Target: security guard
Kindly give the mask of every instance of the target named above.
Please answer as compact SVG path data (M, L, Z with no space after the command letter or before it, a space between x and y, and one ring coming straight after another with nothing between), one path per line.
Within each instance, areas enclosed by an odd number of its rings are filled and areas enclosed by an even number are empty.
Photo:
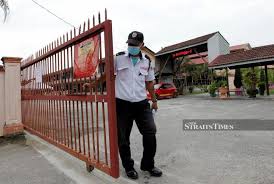
M156 127L152 113L152 109L158 110L156 97L154 91L154 84L153 82L155 78L154 71L151 66L149 58L142 54L141 49L144 45L144 37L142 33L137 31L134 31L129 34L127 42L128 46L128 51L119 53L116 56L114 60L114 69L116 77L115 83L117 118L119 151L123 166L125 169L127 176L132 179L138 179L138 174L134 168L134 161L131 157L130 142L130 135L134 121L135 121L139 130L143 137L143 157L141 161L141 170L149 172L151 176L159 177L162 175L162 171L154 166L154 158L156 151ZM147 99L147 89L152 96L152 108L150 104Z

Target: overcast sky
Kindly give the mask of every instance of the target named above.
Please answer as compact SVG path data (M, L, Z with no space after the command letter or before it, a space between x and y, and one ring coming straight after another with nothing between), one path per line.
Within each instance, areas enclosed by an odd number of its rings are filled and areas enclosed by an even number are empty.
M88 18L91 18L93 13L97 14L100 11L104 11L104 7L108 9L109 18L113 21L114 53L125 49L125 42L130 31L135 30L143 32L145 37L145 44L151 49L156 52L163 47L213 32L218 31L226 38L231 45L246 43L250 43L252 47L269 44L274 44L274 15L273 10L274 4L274 0L167 0L160 0L156 1L148 0L137 0L133 1L125 0L100 0L96 1L90 0L35 0L39 3L74 25L79 25ZM0 57L5 56L27 57L36 51L65 33L72 28L42 9L30 0L9 0L10 12L8 19L5 23L0 22ZM3 18L3 12L0 10L0 17Z

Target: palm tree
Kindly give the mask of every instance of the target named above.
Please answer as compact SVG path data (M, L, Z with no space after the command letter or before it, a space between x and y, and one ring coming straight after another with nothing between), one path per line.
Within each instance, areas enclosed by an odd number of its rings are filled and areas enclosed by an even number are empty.
M0 7L3 9L4 13L4 21L5 21L9 12L9 8L7 0L0 0Z

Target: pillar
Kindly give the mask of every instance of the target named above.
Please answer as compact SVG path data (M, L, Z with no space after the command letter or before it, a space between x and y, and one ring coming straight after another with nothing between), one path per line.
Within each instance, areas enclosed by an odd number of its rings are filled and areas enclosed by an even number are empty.
M5 136L9 136L23 132L23 126L21 118L21 95L20 68L21 58L9 57L4 57L1 59L3 62L5 70L4 85L4 95L5 97L4 104L5 114L4 112L5 117L5 121L3 129L3 135Z
M267 65L265 65L265 84L268 97L270 94L269 89L269 85L268 76Z
M227 88L228 90L227 95L230 96L229 87L229 81L228 72L228 68L226 68L226 76Z

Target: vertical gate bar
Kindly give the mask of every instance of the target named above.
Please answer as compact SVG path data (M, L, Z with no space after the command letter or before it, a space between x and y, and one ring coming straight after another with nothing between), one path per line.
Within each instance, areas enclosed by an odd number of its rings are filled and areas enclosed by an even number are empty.
M78 143L78 149L80 154L81 152L81 140L80 127L79 112L79 102L77 99L76 104L76 111L77 115L76 113L77 119L77 127ZM75 82L76 82L77 89L76 87L77 91L77 92L75 93L80 94L80 86L79 81L77 78ZM80 24L78 36L81 32L81 26ZM74 38L76 35L76 29L74 29ZM74 51L74 55L75 57L75 53Z
M37 108L36 113L36 122L35 120L36 127L36 131L39 131L40 130L40 126L39 117L40 119L39 114L39 101L37 98L36 103L36 110ZM34 94L36 97L37 93L37 87L38 89L37 79L35 75L36 81L35 79L34 90ZM37 69L37 62L35 65L35 73Z
M57 72L56 70L57 74L58 90L58 96L61 95L62 92L61 87L62 87L61 80L62 82L61 75L61 65L60 63L62 58L61 57L61 51L59 51L57 55L58 57L57 68ZM61 100L58 99L57 101L58 103L58 117L59 131L60 143L63 144L63 125L61 113L62 105ZM61 45L61 40L59 43L59 39L57 39L58 46Z
M102 66L98 68L100 69L100 75L101 79L100 81L101 91L101 95L103 95L104 91L104 86L103 73L102 69L103 71L102 54L102 47L101 32L99 35L99 56L100 62L99 66ZM106 126L105 117L105 113L104 100L102 103L102 113L103 119L104 139L104 144L105 158L105 162L107 166L108 164L108 152L106 138ZM100 18L99 21L100 23Z
M39 131L39 114L38 116L39 112L38 106L39 108L38 100L35 100L36 117L35 122L34 121L35 125L36 131ZM36 80L37 80L35 75L34 74L35 79L36 79L34 83L34 87L33 90L35 97L37 94L37 89L36 91L37 87L37 83ZM36 70L37 64L35 64L34 67L34 73Z
M82 127L82 132L83 146L83 154L86 155L85 142L85 134L84 119L83 104L82 100L81 102L81 113Z
M90 142L89 131L89 127L88 112L88 102L87 101L85 102L86 108L86 118L87 130L87 134L88 148L88 157L89 159L91 155L90 154Z
M55 106L54 100L51 100L51 104L50 102L51 106L50 108L51 116L51 120L52 126L51 130L52 134L52 137L54 141L56 140L55 131L56 130L55 127L54 111L54 106L55 108L54 104ZM50 79L52 87L53 88L51 92L51 95L54 95L54 72L53 74L54 70L54 64L53 66L54 58L56 56L52 55L50 58ZM51 47L53 50L53 44L52 42Z
M68 60L69 58L68 49L70 48L66 48L65 52L66 58L65 57L66 62L65 62L67 66L66 67L67 72L66 73L65 78L66 76L66 95L69 95L69 88L70 82L69 84L70 69ZM67 127L67 137L68 147L70 147L70 136L71 138L70 133L70 123L68 115L68 99L66 102L66 111ZM66 41L69 41L68 34L67 32L66 37Z
M74 150L77 151L77 141L76 138L77 140L76 135L76 124L75 120L76 122L75 113L75 101L72 101L72 105L73 115L73 131L74 137L73 135L74 139ZM74 85L74 82L73 83Z
M95 134L94 123L94 119L93 106L93 102L90 102L91 109L90 107L91 111L91 117L92 131L92 138L93 152L93 159L95 160L96 159L95 146Z
M105 111L104 102L102 102L102 109L103 121L104 135L104 141L105 155L105 162L107 166L108 164L108 151L106 139L106 128L105 115Z
M30 118L30 112L32 112L32 106L31 108L32 103L31 105L31 100L28 101L28 100L25 101L29 102L29 104L28 108L29 108L26 121L27 121L27 126L31 127L30 126L30 121L29 116ZM26 70L25 68L26 72L26 79L29 80L30 80L30 76L29 78L30 74L30 68L29 66ZM25 84L25 88L24 86L26 92L24 93L27 95L31 95L29 94L30 92L30 84L27 84L28 88L28 91L26 86Z
M67 105L68 101L66 99L65 101L65 113L64 111L65 116L64 114L66 125L66 136L65 141L66 139L66 145L69 147L70 144L68 143L70 142L69 139L70 135L69 137L69 125L68 114ZM67 95L68 93L68 88L67 73L69 70L68 71L68 66L66 67L67 56L66 53L68 48L67 47L64 51L64 74L65 80L64 78L65 82L65 94L63 95ZM69 40L67 39L65 40L64 38L64 42L67 41Z
M27 101L27 100L25 101L30 102L29 104L29 108L28 106L29 110L27 116L26 122L27 120L27 126L30 126L30 120L31 122L30 117L30 112L32 112L32 108L31 104L32 106L31 100ZM29 80L30 80L30 67L26 68L28 69L25 69L27 74L26 79ZM30 92L30 85L32 84L27 84L29 89L27 91L27 87L25 85L26 95L31 95L29 94Z
M49 83L48 79L49 73L49 56L46 60L46 72L45 77L46 75L45 80L46 90L46 94L47 96L49 89L50 91L49 87ZM47 136L50 137L50 124L49 109L49 100L46 100L46 105L47 121ZM48 53L49 49L47 46L47 51Z
M41 104L41 115L42 125L42 129L43 135L46 135L46 127L45 129L46 124L45 117L46 119L45 115L44 106L45 108L44 103L45 100L40 100ZM41 64L41 73L42 77L41 90L40 95L43 95L44 93L44 88L43 79L44 69L45 65L44 67L44 61L46 60L42 60L40 66ZM41 54L44 54L44 50L43 48L43 53Z
M109 19L104 23L106 24L104 32L105 46L105 53L106 73L110 75L106 75L107 88L108 100L108 109L109 117L108 115L109 129L109 136L110 150L110 154L111 176L115 177L119 177L119 168L118 151L117 136L116 109L115 98L114 94L115 94L114 80L115 80L114 76L113 55L113 50L112 29L112 23Z
M35 119L33 120L34 128L37 132L37 109L38 111L37 106L37 100L34 100L34 104L35 114ZM36 89L35 85L36 87L36 83L34 80L33 85L33 89L32 87L33 95L37 95L35 93L35 87ZM35 66L34 64L32 68L33 70L33 76L34 78Z
M48 63L47 61L48 67L47 81L48 89L49 87L48 91L48 94L51 95L51 77L50 79L51 74L50 69L51 71L51 55L48 59ZM48 105L47 112L48 110L48 115L49 131L48 129L49 133L49 136L52 140L53 138L53 137L51 133L52 127L51 111L51 100L48 100Z
M64 65L62 65L63 59L62 54L63 50L59 51L59 67L58 71L59 79L59 87L60 85L59 91L60 89L59 93L59 96L63 96L63 79L62 74L63 76L63 70L62 66ZM64 127L63 110L63 100L58 99L60 100L59 101L60 109L59 107L60 115L59 113L61 128L61 143L65 145ZM62 44L62 40L60 36L60 45Z
M34 112L29 116L30 118L30 124L31 128L35 129L34 128L34 124L35 114L35 107L34 109L35 105L33 98L32 100L29 101L31 101L31 105L32 107L31 112ZM32 91L33 86L34 80L30 82L29 87L28 95L32 96L33 94L33 89ZM31 80L33 77L34 79L33 74L33 66L29 67L29 79Z
M44 126L44 135L48 137L47 132L47 124L48 126L47 115L46 110L47 100L43 99L43 103L42 101L43 106ZM45 76L46 78L46 72L47 68L45 67L47 67L46 62L46 58L44 58L42 64L43 64L42 77L42 82L43 90L42 95L45 96L46 94L45 78L44 80ZM44 53L43 54L47 53L46 52L45 47L44 49Z
M61 72L62 70L61 75L62 75L61 77L62 89L61 87L62 91L62 96L65 96L65 89L66 91L65 86L66 85L64 77L65 75L65 50L62 50L61 55ZM63 128L64 144L67 145L67 140L66 129L67 131L66 127L65 110L65 102L66 101L62 100L62 107L63 111L62 112ZM64 37L63 35L63 40L62 40L63 42L61 43L65 43Z
M71 95L73 84L73 72L72 74L73 67L71 58L73 58L68 56L72 55L72 47L69 47L67 51L68 59L68 66L70 66L69 73L69 94ZM71 147L73 150L73 143L72 130L72 126L71 111L71 101L69 101L69 110L70 126L70 137ZM70 36L72 39L72 31L70 31ZM71 61L71 67L69 64L69 57ZM71 51L71 54L68 52Z
M41 128L42 134L45 135L45 122L44 107L44 100L39 100L41 105L41 126L42 124ZM41 60L40 62L40 66L42 78L42 82L40 83L40 87L41 89L39 91L39 95L42 96L44 91L43 84L43 76L44 64L43 66L44 60ZM44 51L42 48L41 54L45 53L44 52Z
M58 106L56 107L58 107L57 111L58 115L57 114L58 118L58 119L59 130L58 128L59 136L60 141L59 139L60 144L63 144L63 135L62 126L61 109L62 109L61 104L61 100L58 99L57 102L58 102ZM58 58L56 76L57 74L58 92L58 97L61 93L61 78L60 71L61 73L60 66L60 55L61 55L59 51L57 54ZM60 44L59 39L57 39L58 46L62 44L61 43Z
M80 125L79 112L79 102L77 99L76 103L77 107L76 109L77 115L77 127L78 133L77 131L78 135L78 141L79 153L81 153L81 136L80 131L81 133L80 129Z
M99 121L98 106L98 102L96 98L96 97L98 94L98 83L96 77L95 79L95 96L96 112L96 134L97 150L97 162L101 161L100 160L100 152L99 137Z
M34 114L34 118L32 118L32 127L35 131L36 129L36 122L35 121L37 116L36 115L36 109L37 111L36 104L36 100L33 100L33 106ZM31 95L35 95L34 93L34 89L33 91L35 81L34 80L31 84ZM31 67L32 71L31 69L32 76L34 79L34 65L32 65Z
M55 109L57 107L55 107L56 105L55 100L52 100L52 106L53 104L52 108L53 128L54 141L58 142L57 141L57 129ZM56 84L55 84L56 82L55 77L56 79L55 75L55 71L56 59L56 55L55 53L52 57L52 81L53 91L52 95L55 96L56 94ZM53 47L54 49L54 46Z
M35 121L34 123L36 116L35 101L36 100L31 100L32 104L32 112L35 112L33 113L34 117L32 118L31 119L31 115L30 113L31 123L31 128L35 129ZM33 95L33 91L34 81L32 81L30 85L30 95ZM32 65L30 68L30 79L34 78L33 71L34 70Z
M56 113L55 117L56 125L57 141L58 143L62 142L60 140L60 123L58 114L59 110L59 101L57 98L55 101L55 115ZM56 53L55 56L56 56L55 61L54 76L55 76L54 81L55 79L55 88L56 88L55 94L57 97L59 92L58 75L58 67L59 67L58 63L59 59L59 55L58 54L60 53ZM57 41L56 39L56 47L58 47L59 43L58 39Z
M45 135L45 122L44 107L44 100L39 100L41 105L41 126L42 124L41 128L42 134ZM44 61L43 63L44 60L40 61L40 66L42 78L42 82L40 83L40 87L41 89L39 90L41 97L43 94L43 89L44 91L43 86L43 69L44 69L43 65ZM43 51L43 49L41 50ZM43 54L43 52L41 53Z
M54 95L56 96L58 92L57 76L56 74L57 66L56 68L57 62L57 57L55 53L54 55L54 60L53 65L54 67L53 72L54 76L53 81L54 79L53 83L54 81ZM58 125L57 113L56 106L57 108L57 103L55 99L54 102L54 115L55 129L54 127L55 132L55 136L56 140L54 141L59 142L59 138ZM54 43L56 48L56 41Z
M76 122L75 113L75 101L72 101L73 105L73 118L74 134L74 150L77 151L77 140L76 135L77 137L76 132L76 124L75 120ZM74 57L73 59L74 54L73 51L74 47L72 45L71 50L71 65L73 68L74 64ZM72 79L73 83L72 81L73 86L78 84L75 82L77 81L75 81L73 76L72 75ZM76 29L74 28L73 34L74 32L74 38L76 35ZM72 31L71 34L71 38L73 37L72 35ZM73 91L74 94L74 89L72 89ZM79 87L77 86L76 86L77 88Z

